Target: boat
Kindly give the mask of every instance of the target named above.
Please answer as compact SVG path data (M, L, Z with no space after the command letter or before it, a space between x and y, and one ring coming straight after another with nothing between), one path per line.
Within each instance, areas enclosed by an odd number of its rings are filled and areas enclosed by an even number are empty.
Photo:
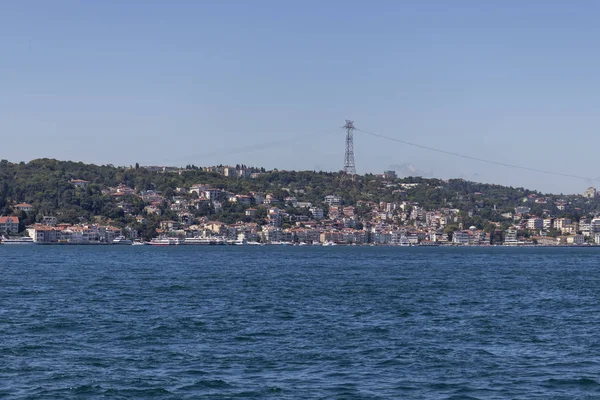
M158 246L166 246L179 245L184 243L183 239L164 237L159 237L161 238L156 238L152 239L149 243L149 245Z
M191 238L185 238L183 242L184 245L214 245L216 244L216 240L210 239L212 238L200 237L195 237Z
M148 244L142 241L133 241L132 245L137 246L141 245L145 245Z
M133 242L129 239L123 236L119 236L113 240L112 243L112 244L121 245L132 245Z
M32 245L36 244L33 239L33 238L29 237L11 238L3 237L1 241L1 244L10 245Z

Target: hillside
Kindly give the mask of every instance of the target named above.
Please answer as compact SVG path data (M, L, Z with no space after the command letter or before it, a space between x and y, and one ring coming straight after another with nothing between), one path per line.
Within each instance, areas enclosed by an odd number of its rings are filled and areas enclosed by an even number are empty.
M354 180L340 173L305 171L267 171L257 168L244 168L245 178L223 176L223 167L212 167L213 173L191 165L181 170L175 169L164 171L155 168L102 166L49 159L39 159L26 163L12 163L5 160L0 161L0 215L16 215L20 217L21 228L39 221L46 215L56 216L59 222L74 224L105 220L122 227L131 223L149 236L161 220L177 219L177 214L170 205L176 198L191 199L198 196L188 190L197 183L219 189L228 194L245 195L252 193L272 194L275 203L285 207L287 198L322 206L327 210L323 200L326 195L335 194L340 196L344 205L357 206L358 216L366 214L370 211L363 207L365 203L400 202L417 205L425 210L458 209L465 225L474 225L482 229L492 222L511 222L504 214L515 213L515 207L526 206L529 210L528 214L544 217L568 217L576 221L582 216L596 214L600 209L600 202L596 199L587 199L580 196L567 196L549 195L525 189L478 183L455 179L446 181L414 177L390 179L371 174L356 176ZM250 219L243 213L247 206L223 201L218 211L210 204L202 204L190 209L194 217L204 217L229 223ZM144 209L152 202L144 197L143 193L154 193L160 196L162 213L148 218L147 226L138 225L135 216L148 214ZM15 210L15 204L26 203L33 206L33 210L28 212ZM72 180L83 180L88 183L84 188L73 185ZM120 185L127 188L120 193L114 189Z

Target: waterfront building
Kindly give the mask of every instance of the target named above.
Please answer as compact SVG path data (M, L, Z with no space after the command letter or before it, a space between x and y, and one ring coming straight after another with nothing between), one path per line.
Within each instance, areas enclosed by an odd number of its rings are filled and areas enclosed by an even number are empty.
M19 229L19 218L15 216L1 216L0 219L0 233L5 234L11 234L18 233Z
M471 235L469 231L464 230L454 231L452 239L452 243L460 245L466 245L470 244L471 240Z
M567 236L566 240L567 244L577 245L581 245L585 243L585 240L583 235L577 234L575 235L571 235Z
M504 245L517 245L518 243L518 236L517 238L518 230L513 228L512 229L508 229L505 234L504 243Z

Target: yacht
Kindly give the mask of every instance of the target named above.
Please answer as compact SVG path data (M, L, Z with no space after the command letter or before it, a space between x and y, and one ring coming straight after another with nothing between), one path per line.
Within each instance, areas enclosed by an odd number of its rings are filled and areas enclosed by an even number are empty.
M123 245L132 245L133 242L129 239L123 236L119 236L113 240L112 243L112 244Z
M33 238L29 237L11 238L3 237L1 241L1 244L10 245L32 245L36 244L33 239Z

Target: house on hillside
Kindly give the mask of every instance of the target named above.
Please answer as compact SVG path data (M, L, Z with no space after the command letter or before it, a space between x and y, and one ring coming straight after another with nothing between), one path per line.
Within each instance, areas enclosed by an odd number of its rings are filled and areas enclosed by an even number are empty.
M17 204L13 207L18 211L22 211L29 212L33 210L33 205L26 203L19 203L21 204Z
M85 180L77 179L72 179L71 178L70 183L79 188L85 188L88 186L89 182Z
M5 234L11 234L18 233L19 227L19 218L15 216L3 216L1 217L0 218L0 233Z

